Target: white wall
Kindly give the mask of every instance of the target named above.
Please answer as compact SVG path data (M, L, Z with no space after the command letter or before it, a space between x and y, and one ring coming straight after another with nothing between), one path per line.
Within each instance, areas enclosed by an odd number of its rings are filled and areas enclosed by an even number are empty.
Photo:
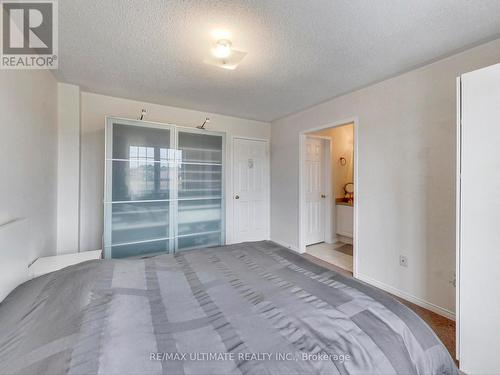
M17 285L28 278L28 264L40 256L54 254L56 250L56 205L57 183L57 83L49 71L10 71L0 70L0 233L0 301Z
M80 90L78 86L62 83L58 83L58 178L57 211L57 254L74 253L79 251L79 212L80 156Z
M147 110L146 120L193 127L201 124L208 115L211 120L207 128L214 131L226 132L227 150L226 163L226 184L227 200L226 221L227 241L231 243L231 222L232 202L230 157L231 153L231 141L233 136L239 136L269 139L271 131L269 123L255 121L196 111L106 96L81 91L81 146L80 233L80 251L101 249L103 226L104 127L105 115L136 119L139 117L142 107Z
M455 309L455 290L451 282L454 278L455 261L455 155L456 77L462 73L500 61L500 39L424 67L324 103L272 123L271 167L272 171L271 238L294 249L298 248L298 186L299 132L349 118L358 117L358 194L356 201L359 210L358 269L358 277L452 317ZM409 267L399 266L399 254L408 255Z

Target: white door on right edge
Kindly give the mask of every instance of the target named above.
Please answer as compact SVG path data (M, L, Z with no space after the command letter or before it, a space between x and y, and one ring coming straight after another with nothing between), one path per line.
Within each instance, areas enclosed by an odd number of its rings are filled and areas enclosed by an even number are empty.
M305 191L306 215L306 245L323 242L325 238L325 218L324 179L323 156L324 152L323 148L324 141L319 138L315 138L307 137L305 144L305 167L306 187Z
M233 231L234 235L233 242L256 241L269 239L269 188L268 145L268 141L237 138L233 140L233 219Z
M461 116L460 159L461 164L458 219L459 227L459 294L458 319L459 337L458 341L460 368L466 374L500 374L500 248L500 64L492 66L462 75L460 91Z

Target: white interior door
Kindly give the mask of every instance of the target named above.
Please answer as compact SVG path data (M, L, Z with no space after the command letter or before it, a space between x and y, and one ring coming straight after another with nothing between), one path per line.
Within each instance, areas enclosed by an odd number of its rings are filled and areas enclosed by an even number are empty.
M323 139L317 138L307 137L305 143L305 173L306 181L305 186L306 230L306 245L325 241L325 184L323 160L324 154L324 143Z
M269 190L268 145L267 141L235 138L233 142L233 198L234 218L233 222L234 228L234 242L255 241L269 239Z
M500 64L462 75L461 80L461 137L460 147L461 162L459 193L459 262L458 270L459 280L458 316L460 368L467 374L500 374L499 354L500 350L500 279L498 275L500 268L500 88Z

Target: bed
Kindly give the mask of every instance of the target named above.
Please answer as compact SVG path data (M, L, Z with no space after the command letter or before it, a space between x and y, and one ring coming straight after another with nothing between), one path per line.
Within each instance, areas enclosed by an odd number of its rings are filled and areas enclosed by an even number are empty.
M0 374L323 374L459 374L454 361L435 334L416 314L387 294L354 279L321 267L272 242L262 241L134 259L88 261L31 280L17 287L0 305Z

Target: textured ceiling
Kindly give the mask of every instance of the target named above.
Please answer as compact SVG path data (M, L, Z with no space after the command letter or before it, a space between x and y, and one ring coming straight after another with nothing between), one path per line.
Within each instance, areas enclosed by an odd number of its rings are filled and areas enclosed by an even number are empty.
M410 69L475 44L500 36L500 0L492 0L236 0L216 1L104 0L59 0L59 69L55 74L59 80L81 85L84 90L157 103L266 121L276 119L339 95ZM234 48L249 53L235 71L226 70L202 63L214 40L211 33L219 28L229 31Z

